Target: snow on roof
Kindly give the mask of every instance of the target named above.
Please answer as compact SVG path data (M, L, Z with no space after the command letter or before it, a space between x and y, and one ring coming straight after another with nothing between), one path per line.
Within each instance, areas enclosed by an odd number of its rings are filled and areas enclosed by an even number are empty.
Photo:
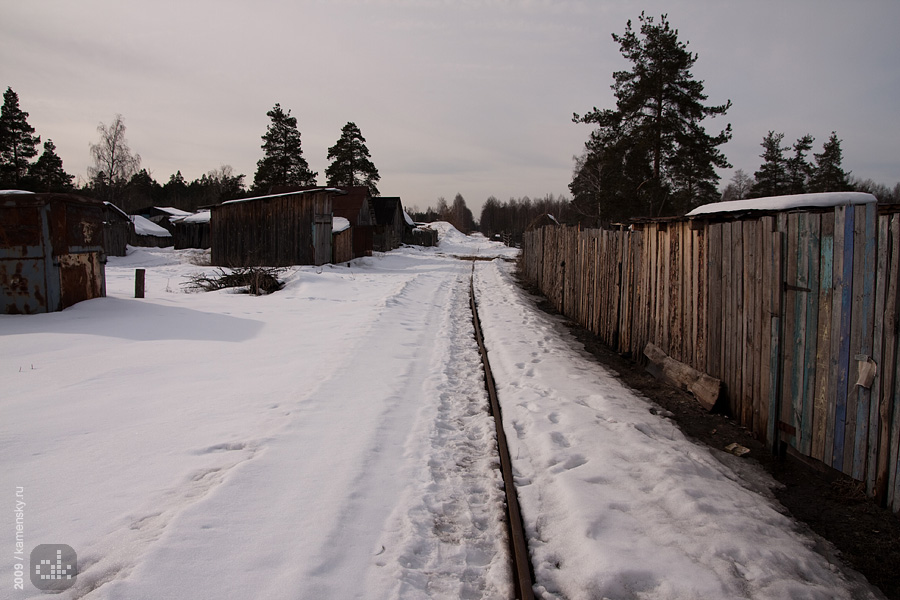
M108 201L104 201L103 204L109 209L113 211L122 217L130 220L132 218L121 209Z
M34 192L19 190L0 190L0 194L8 195L25 194L34 194Z
M689 217L710 214L752 211L779 211L803 208L824 207L874 203L878 200L872 194L857 192L829 192L825 193L805 194L778 196L713 203L698 207L685 215Z
M219 205L224 205L272 198L314 193L323 192L330 192L343 194L347 193L337 188L314 188L312 189L275 194L238 199L223 202Z
M183 223L191 223L196 224L209 223L211 218L211 212L208 210L204 210L187 216L183 218L178 220L178 222Z
M173 216L180 217L186 217L191 215L191 212L186 211L172 207L154 207L155 209L160 211L165 212Z
M135 232L139 235L148 235L160 237L172 237L170 232L142 216L138 215L133 215L130 217L133 222L135 227Z
M408 213L407 213L404 209L403 214L406 224L412 227L415 227L416 225L415 223Z
M350 222L347 218L341 217L333 217L332 228L332 233L339 233L345 230L350 228Z

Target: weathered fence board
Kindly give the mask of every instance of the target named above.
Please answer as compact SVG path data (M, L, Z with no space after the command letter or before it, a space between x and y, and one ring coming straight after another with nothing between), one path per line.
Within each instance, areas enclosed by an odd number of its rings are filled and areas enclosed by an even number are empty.
M723 381L725 403L735 418L778 450L788 446L865 483L869 493L900 510L900 374L897 324L900 317L900 214L878 214L874 204L733 220L648 222L627 230L605 231L552 226L527 233L523 242L522 274L538 286L554 307L582 324L615 350L642 362L645 345L652 342L673 359ZM857 385L859 357L873 360L878 368L871 389Z

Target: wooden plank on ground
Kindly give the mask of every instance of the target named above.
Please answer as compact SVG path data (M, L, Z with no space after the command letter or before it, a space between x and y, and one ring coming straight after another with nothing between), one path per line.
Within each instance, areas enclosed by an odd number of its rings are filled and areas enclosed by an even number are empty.
M656 377L684 390L690 392L707 411L712 410L721 395L722 387L721 381L712 377L666 355L664 351L653 344L649 342L644 350L644 354L648 360L647 371Z

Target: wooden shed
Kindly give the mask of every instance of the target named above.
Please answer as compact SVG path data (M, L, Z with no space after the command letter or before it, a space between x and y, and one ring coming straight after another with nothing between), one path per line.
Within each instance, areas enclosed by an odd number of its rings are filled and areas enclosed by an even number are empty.
M406 222L400 197L374 197L371 199L375 215L376 225L374 237L374 249L380 251L389 251L400 246L406 230L409 226Z
M189 248L210 249L210 224L211 212L208 210L203 210L180 219L173 222L174 245L175 249L184 249Z
M105 255L103 244L105 209L103 202L72 195L62 194L0 193L0 312L7 314L27 314L58 311L84 300L105 296Z
M309 190L229 201L211 209L210 236L211 264L221 266L263 266L320 265L330 262L332 255L332 204L334 195L341 192L335 189L318 188Z
M134 226L133 232L128 243L133 246L138 247L155 247L162 248L169 247L174 245L174 239L171 233L165 228L140 215L132 215L130 218Z
M349 221L353 258L372 255L374 227L376 223L373 205L373 200L366 186L338 188L345 194L335 196L333 208L334 217L343 217Z
M174 234L174 224L181 219L191 216L193 213L172 207L166 207L150 206L137 211L133 214L139 215L160 226L170 232Z
M134 225L130 217L122 210L109 202L104 202L104 218L103 245L107 256L125 256L127 252L127 245L133 238L135 234Z
M332 250L333 254L332 263L335 264L351 261L355 257L353 253L353 231L348 220L342 217L333 216L333 231Z
M361 186L326 188L317 186L276 186L271 190L275 194L303 191L307 192L315 190L330 190L336 192L333 197L332 212L333 216L343 218L349 222L350 230L342 232L333 240L342 246L336 252L334 262L344 262L353 258L372 255L376 221L373 205L373 199L367 186ZM350 245L349 255L344 247Z

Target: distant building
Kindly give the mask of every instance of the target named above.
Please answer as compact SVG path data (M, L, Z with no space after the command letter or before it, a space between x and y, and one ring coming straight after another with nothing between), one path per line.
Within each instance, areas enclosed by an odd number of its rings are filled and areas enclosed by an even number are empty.
M134 225L134 231L132 236L129 240L130 245L138 247L168 247L174 245L174 239L170 231L140 215L131 215L131 219Z
M379 251L389 251L400 246L407 230L413 227L407 223L400 197L375 197L371 199L375 214L376 224L373 248Z
M107 256L126 256L127 250L127 246L133 239L135 234L134 229L134 225L129 215L113 204L109 202L104 202L104 230L103 245Z
M208 210L202 210L194 214L178 219L173 222L173 227L174 245L175 249L195 248L202 249L210 249L210 226L211 212Z

